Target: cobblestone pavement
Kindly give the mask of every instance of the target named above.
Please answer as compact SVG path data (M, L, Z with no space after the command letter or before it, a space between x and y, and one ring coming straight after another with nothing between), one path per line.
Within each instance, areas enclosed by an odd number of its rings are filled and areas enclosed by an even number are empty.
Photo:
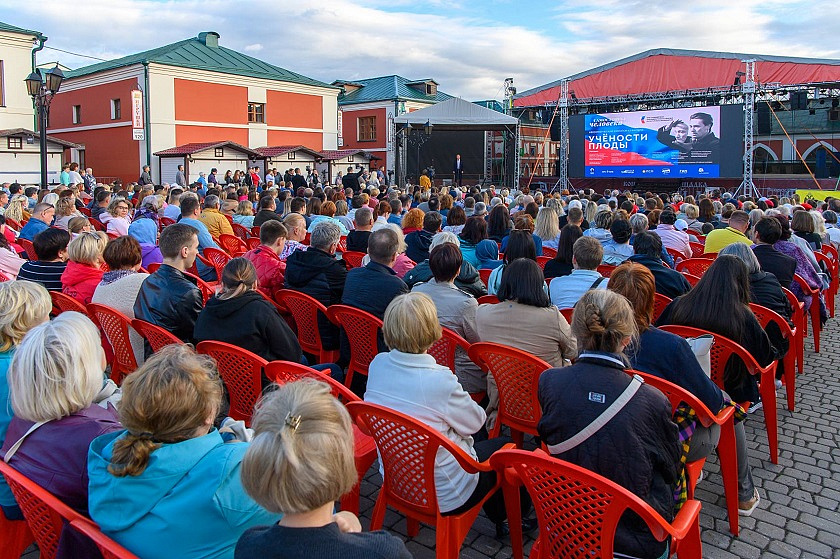
M805 372L797 377L795 413L788 412L784 406L786 395L783 388L778 393L780 455L778 466L770 463L763 415L761 411L749 416L746 427L754 478L762 501L751 517L740 519L740 536L736 538L729 533L721 478L716 457L712 455L705 466L705 478L697 485L696 498L702 502L701 523L704 558L714 559L840 558L840 351L839 318L830 321L821 335L821 354L813 353L812 337L805 341ZM461 550L461 557L473 559L495 558L506 559L513 555L508 541L496 541L494 526L482 513L469 533ZM433 559L435 555L435 531L423 524L417 537L407 539L405 518L389 509L385 518L385 527L405 540L408 549L418 559ZM362 485L361 512L363 528L367 529L381 479L374 464ZM22 557L26 559L37 559L38 551L34 548ZM527 540L526 554L533 541Z
M733 537L729 532L722 483L716 456L712 455L705 465L705 477L697 486L696 497L703 504L700 518L704 557L713 559L840 558L840 351L840 315L821 332L821 354L814 353L812 338L807 338L805 346L805 372L796 378L796 411L792 413L785 408L786 388L779 389L777 404L779 420L779 465L770 463L763 413L759 412L749 416L746 426L753 476L762 500L750 518L740 518L740 537ZM508 541L496 541L494 526L482 513L469 533L461 550L461 557L506 559L513 555ZM406 538L406 524L403 516L389 509L385 518L385 527L404 539L408 548L416 559L434 559L435 530L422 524L417 538ZM361 510L363 527L367 529L381 479L374 465L362 486ZM532 542L528 540L526 554Z

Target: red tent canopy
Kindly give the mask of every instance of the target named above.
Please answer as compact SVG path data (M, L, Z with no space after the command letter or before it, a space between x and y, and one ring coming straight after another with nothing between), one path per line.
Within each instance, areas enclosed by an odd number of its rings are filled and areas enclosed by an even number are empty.
M737 71L744 71L744 59L756 59L756 80L760 83L778 83L786 85L840 82L840 60L781 57L717 52L664 49L655 49L613 62L569 77L569 88L578 99L671 91L702 89L710 87L725 87L733 84ZM556 102L560 94L560 82L556 81L522 93L513 101L515 106L539 106Z

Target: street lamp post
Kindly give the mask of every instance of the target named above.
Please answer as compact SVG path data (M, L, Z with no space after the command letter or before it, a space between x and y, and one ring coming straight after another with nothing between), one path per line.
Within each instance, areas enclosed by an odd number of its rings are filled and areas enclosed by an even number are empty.
M49 111L49 107L54 96L58 91L64 76L62 71L57 66L46 72L46 82L42 77L39 71L32 72L25 80L28 92L32 98L38 113L38 121L40 140L41 187L48 188L47 169L47 122Z

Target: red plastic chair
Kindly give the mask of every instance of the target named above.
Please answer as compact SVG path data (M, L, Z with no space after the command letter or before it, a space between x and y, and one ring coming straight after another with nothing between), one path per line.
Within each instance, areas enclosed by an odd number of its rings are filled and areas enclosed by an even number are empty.
M659 293L654 293L654 308L653 312L652 321L655 322L664 310L672 301L672 299L666 296Z
M0 273L0 283L5 282L11 281L9 277L8 277L4 274Z
M478 304L498 304L500 301L496 295L484 295L477 299Z
M700 255L704 254L704 243L696 242L689 242L689 245L692 250L693 257L694 256Z
M153 262L148 265L147 268L148 273L152 274L156 272L160 267L162 263Z
M240 224L236 223L232 223L232 228L236 237L245 242L250 238L249 230L245 227Z
M86 207L85 207L78 208L81 214L87 217L91 217L92 213L90 209Z
M17 221L11 218L7 217L5 217L5 224L13 229L17 232L19 232L22 228L22 224Z
M260 226L252 226L250 230L251 235L255 237L259 237L260 235Z
M198 353L209 355L216 361L220 375L229 394L230 400L229 416L236 420L242 420L249 426L255 405L259 399L262 391L262 375L264 367L268 364L266 360L251 352L234 345L217 341L202 341L196 347Z
M31 241L26 239L18 238L16 241L25 251L29 260L34 261L38 261L38 256L35 250L34 245Z
M840 277L838 277L838 267L837 262L832 260L830 257L823 253L819 252L814 253L817 262L825 265L831 276L831 280L828 289L824 290L827 305L830 317L834 318L835 304L835 299L840 287Z
M259 238L260 237L251 237L246 240L246 244L249 250L251 250L255 249L260 246L261 242Z
M118 239L121 235L117 234L119 233L110 232L106 232L107 235L109 239Z
M166 217L160 217L159 220L159 224L160 222L161 229L167 226L177 223L178 222L174 219Z
M493 271L492 269L480 269L478 270L480 278L482 282L485 286L486 288L489 284L489 278Z
M469 342L455 332L448 328L442 327L442 337L427 350L427 354L432 355L435 359L437 364L443 366L448 367L451 371L455 372L455 358L458 347L467 354L470 346Z
M440 514L436 494L434 469L435 459L439 449L449 452L467 473L475 473L492 470L487 462L480 463L436 430L409 416L387 408L365 402L351 402L346 405L351 415L361 428L374 438L384 472L383 481L371 518L370 530L382 529L386 508L390 506L407 516L408 534L411 538L417 535L420 521L436 528L436 556L440 559L456 559L459 555L460 548L484 503L498 490L499 484L471 509L461 514L444 516Z
M90 217L89 221L96 231L106 232L107 230L106 226L98 220L96 218Z
M132 328L140 334L144 339L148 341L153 351L156 352L168 345L185 343L170 332L161 327L139 319L132 319L131 324Z
M342 253L347 251L346 240L347 238L345 234L344 236L340 236L339 242L337 246L337 251Z
M369 364L378 353L378 333L383 324L379 318L367 312L345 305L331 305L327 310L327 316L330 321L339 326L346 332L350 347L350 361L345 380L345 385L351 387L354 372L367 376Z
M310 245L311 233L309 232L307 232L303 241L302 240L302 244L307 245L307 246Z
M220 246L232 256L238 256L248 251L248 248L245 242L235 235L221 234L219 237Z
M686 279L693 288L700 281L700 277L694 275L686 272L681 272L682 274Z
M795 367L795 360L796 350L795 346L797 339L797 327L791 328L787 320L777 313L766 307L751 303L750 308L753 312L761 325L766 330L769 323L775 323L781 331L783 337L789 341L789 348L782 360L784 364L784 380L786 385L787 401L788 410L792 412L795 411L795 380L796 376Z
M716 415L695 396L683 388L659 377L633 370L626 370L631 375L638 374L650 385L662 392L669 400L673 413L682 402L689 405L694 411L699 422L706 427L716 424L720 426L720 438L717 447L726 500L730 531L735 537L739 533L738 494L738 476L737 455L734 425L734 407L726 406ZM688 499L694 499L694 490L706 461L706 458L685 464L688 481Z
M138 365L130 342L129 329L131 329L132 319L113 308L101 304L91 303L88 306L89 315L105 334L113 350L114 360L112 364L111 377L117 384L121 384L123 378L137 369Z
M319 313L327 317L327 308L317 300L304 293L288 289L283 289L275 292L275 300L287 309L294 319L299 342L304 352L317 357L319 363L335 363L339 357L339 349L327 350L323 346L318 325L318 317Z
M564 309L560 309L560 311L563 316L569 324L571 324L573 315L574 313L574 308L562 308Z
M555 258L557 254L557 250L556 249L543 246L542 250L543 254L543 256L547 257L550 259Z
M84 518L79 514L47 491L0 459L0 473L5 476L7 482L22 512L38 546L41 559L55 559L59 541L65 522ZM3 547L7 546L4 539Z
M346 251L342 253L342 258L348 268L357 268L362 266L363 259L366 255L366 253L355 251Z
M697 238L700 243L705 244L706 239L706 235L703 235L699 233L693 232L691 233Z
M682 272L690 274L701 278L703 274L714 262L714 258L704 257L701 258L692 258L683 260L676 265L676 270Z
M25 520L8 520L2 512L0 512L0 542L4 543L0 549L0 559L19 559L27 548L35 541L31 531Z
M552 259L546 256L537 256L537 264L539 265L540 269L544 271L545 265Z
M222 250L211 247L204 248L204 256L212 265L216 271L217 277L221 280L224 268L233 258L229 254Z
M468 352L470 359L482 369L493 375L499 392L499 405L498 414L490 434L491 439L499 436L502 424L510 427L511 435L518 448L523 448L524 433L537 436L537 424L541 416L541 409L538 399L538 383L540 375L552 366L548 363L522 350L490 342L479 342L471 345Z
M61 312L72 311L81 313L88 317L90 316L87 308L75 299L59 291L49 291L53 307L52 314L57 317Z
M775 361L766 367L761 368L752 355L745 350L742 346L723 336L701 329L684 326L667 325L660 328L686 338L690 338L702 335L712 335L715 339L710 351L711 371L711 378L723 391L725 366L730 357L734 355L744 363L749 374L757 375L759 379L759 388L763 407L771 461L778 464L778 427L775 386L775 377L776 365Z
M820 289L810 287L805 279L798 274L794 274L794 280L800 287L803 293L807 296L811 296L811 302L809 310L811 319L811 325L815 352L819 353L821 322L820 314L821 306L819 295Z
M286 361L272 361L265 367L265 374L271 381L280 384L296 381L305 378L313 378L329 385L334 396L343 400L345 404L349 402L360 401L360 398L345 386L324 373L315 370L303 365ZM360 485L377 456L375 442L370 436L362 432L354 422L353 428L354 440L354 457L358 476L358 480L352 491L341 498L341 510L346 510L358 515L359 511Z
M601 276L609 278L617 266L605 264L602 264L597 267L598 272Z
M216 294L216 287L208 283L202 279L196 274L189 272L184 272L184 275L190 277L195 280L197 285L201 291L204 304L206 304L208 300ZM208 266L212 265L208 261Z
M524 485L533 501L539 524L539 536L531 550L530 559L612 559L614 536L619 519L625 511L632 510L641 517L659 542L670 538L672 554L675 550L679 559L702 559L699 519L700 503L694 500L687 501L672 522L668 523L647 503L626 489L604 477L576 465L551 457L540 451L503 450L493 454L488 462L505 478L503 487L511 532L511 545L515 559L522 559L522 544L518 485Z
M669 247L665 247L667 253L674 258L675 264L686 259L685 255L679 251Z
M139 559L138 557L104 534L93 522L83 518L78 518L71 521L72 528L83 534L93 541L99 549L104 559Z
M797 369L800 375L804 370L804 348L805 338L807 334L807 317L804 308L804 303L798 300L794 294L788 289L782 288L783 292L787 298L793 310L791 320L795 326L796 330L796 355Z

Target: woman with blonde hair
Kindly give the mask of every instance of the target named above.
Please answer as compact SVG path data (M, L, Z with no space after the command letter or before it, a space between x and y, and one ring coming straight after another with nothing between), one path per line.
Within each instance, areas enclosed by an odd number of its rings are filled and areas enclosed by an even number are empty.
M253 226L254 217L253 204L246 199L239 202L239 203L233 216L232 215L233 222L249 229Z
M558 246L560 234L559 221L559 216L555 207L547 207L540 208L534 227L534 234L542 240L542 246L556 250Z
M626 373L629 363L622 351L639 335L632 307L626 298L609 290L589 290L576 304L570 330L577 340L578 358L573 366L546 370L539 378L538 396L543 414L538 426L539 433L552 455L602 475L631 491L650 505L667 521L672 521L675 513L674 493L680 476L680 457L682 450L677 427L671 420L671 406L663 394ZM625 516L619 521L614 544L617 553L645 559L667 557L667 543L657 541L639 518ZM587 438L578 442L575 436L590 425L619 398L626 400L619 412Z
M74 298L84 305L90 303L94 292L104 273L102 266L104 259L103 255L108 239L107 234L100 232L91 232L81 234L70 242L67 248L68 263L61 277L62 283L62 292Z
M7 373L16 349L30 329L49 320L49 314L52 308L50 296L42 284L26 281L0 282L0 446L5 441L7 428L12 419L12 412ZM16 518L21 514L4 478L0 477L0 506L8 519Z
M122 236L128 234L128 230L131 223L130 215L131 205L125 198L118 196L114 198L105 211L100 214L100 222L106 226L106 232Z
M56 203L55 220L53 226L65 230L69 230L69 221L74 217L82 215L76 210L73 197L68 197L60 198Z
M22 194L16 194L11 198L4 214L7 217L16 221L21 225L31 217L30 213L28 210L28 198Z
M88 501L87 456L91 441L100 435L120 429L116 409L109 403L96 404L102 397L115 391L116 387L111 383L108 391L103 393L105 360L97 328L86 316L75 312L64 312L52 321L46 321L30 329L15 351L8 373L11 406L14 413L0 452L11 466L80 513L87 515ZM36 298L37 312L27 321L31 324L43 319L47 304L41 292Z
M73 239L83 233L95 231L87 217L83 216L74 216L68 222L68 226L67 230L71 235Z
M286 384L265 396L258 406L253 418L254 437L242 461L242 484L248 494L266 510L284 515L278 524L253 528L243 534L236 546L236 557L287 558L336 557L338 549L344 559L379 557L385 559L408 559L412 557L400 539L385 530L363 533L357 517L349 512L337 513L353 525L349 533L342 529L333 513L334 503L352 489L357 479L354 457L352 422L345 408L331 393L328 385L312 379Z
M216 366L210 357L198 354L188 345L170 345L155 354L123 381L119 417L126 430L99 437L91 443L88 466L90 516L106 534L138 556L150 559L174 557L193 559L208 557L232 559L235 543L248 528L278 521L279 515L265 511L245 493L240 477L240 465L249 445L221 432L213 426L222 404L223 390Z

